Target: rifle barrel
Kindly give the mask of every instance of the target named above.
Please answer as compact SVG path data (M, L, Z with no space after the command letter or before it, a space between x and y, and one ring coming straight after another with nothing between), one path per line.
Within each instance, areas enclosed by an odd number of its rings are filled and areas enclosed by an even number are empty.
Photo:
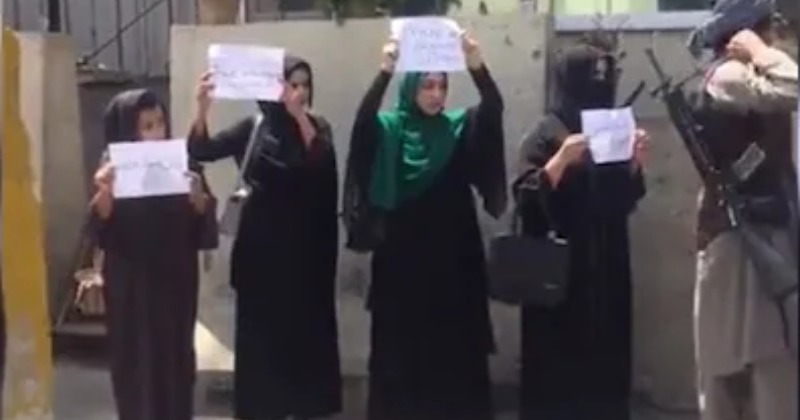
M645 51L647 57L655 71L661 83L665 83L669 81L669 77L665 73L658 60L653 49L648 47Z
M640 95L646 86L646 81L640 81L637 86L623 103L622 107L628 107L633 105Z

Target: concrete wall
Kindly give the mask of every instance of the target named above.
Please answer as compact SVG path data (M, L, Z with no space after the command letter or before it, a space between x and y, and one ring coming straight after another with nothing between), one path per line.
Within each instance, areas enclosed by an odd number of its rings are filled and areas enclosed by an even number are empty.
M74 263L75 246L85 213L86 193L83 177L69 174L82 174L84 166L80 111L77 93L77 81L74 63L74 49L70 37L62 35L48 35L37 33L19 33L21 53L21 98L20 105L22 117L29 136L33 172L34 192L41 203L45 227L45 239L51 311L58 302L57 297Z
M636 323L636 385L642 393L659 404L673 407L692 406L694 401L691 332L691 301L694 266L691 235L695 192L697 183L687 158L668 123L664 121L662 108L650 98L644 97L635 107L643 125L653 131L653 166L647 171L650 194L633 220ZM193 112L193 81L205 67L205 48L209 42L250 42L282 45L310 59L316 67L318 108L334 125L340 163L344 159L353 112L375 72L380 44L386 32L387 21L351 21L341 28L326 22L296 22L223 27L174 27L172 34L173 64L171 90L174 127L187 127ZM544 110L545 68L544 52L570 41L571 35L562 35L551 44L547 42L548 26L544 17L523 17L518 14L469 20L467 24L481 42L490 66L506 100L506 137L509 167L513 169L519 138ZM367 322L361 299L369 277L365 259L342 251L340 270L340 319L345 370L350 375L363 375L367 346ZM654 42L659 53L670 59L666 66L669 72L682 73L693 66L683 50L684 33L636 33L625 34L625 44L630 56L625 61L624 95L641 79L653 80L641 51ZM211 277L204 286L201 320L208 330L206 337L230 348L232 308L225 287L227 280L227 249L223 249ZM518 351L518 318L515 310L497 305L492 309L501 352L492 365L496 383L515 382L514 360ZM253 104L221 102L214 105L211 119L212 130L219 129L254 110ZM214 191L224 198L233 180L233 167L227 162L212 165L210 172ZM457 76L451 90L452 104L468 104L475 100L474 92L463 77ZM483 227L487 235L499 226L484 219ZM228 355L213 360L215 366L226 365Z

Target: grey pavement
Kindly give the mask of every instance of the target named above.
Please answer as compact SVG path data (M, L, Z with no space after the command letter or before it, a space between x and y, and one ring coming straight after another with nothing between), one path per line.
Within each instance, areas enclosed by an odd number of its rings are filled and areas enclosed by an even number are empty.
M233 363L232 345L233 337L232 325L234 312L231 292L217 276L208 276L201 284L200 301L200 314L196 330L196 346L198 358L198 371L195 414L198 420L232 420L230 412L230 393L208 391L228 381ZM115 420L115 415L108 371L95 357L70 358L62 357L57 362L55 382L55 420ZM340 341L342 348L342 366L344 374L344 413L330 420L363 420L366 396L366 362L368 355L368 321L363 310L363 301L353 293L339 297ZM492 375L495 382L495 403L499 412L495 420L516 420L516 364L519 339L515 311L501 305L492 305L493 318L501 322L496 322L495 335L501 345L491 361ZM641 408L634 410L634 420L697 420L693 415L658 413ZM96 360L89 363L84 360Z
M224 252L215 263L211 273L206 273L200 285L199 314L195 338L198 360L198 384L195 395L197 420L230 420L230 394L207 391L211 386L229 380L233 362L233 334L234 308L232 291L227 287L225 272L227 263ZM344 376L344 413L331 420L363 420L366 396L366 369L368 354L369 319L363 308L363 290L349 285L338 299L339 334ZM57 364L55 383L55 420L114 420L115 416L108 372L100 363L84 364L75 359L60 358ZM493 304L492 309L498 351L491 360L491 371L495 384L495 403L499 412L495 420L516 420L516 366L519 344L518 314L514 308ZM662 414L644 409L635 409L634 420L697 420L694 415Z
M114 420L115 416L108 372L104 367L90 366L76 362L62 360L57 363L55 382L55 420ZM210 402L206 392L201 389L196 394L197 405L196 410L198 420L232 420L225 403L217 400ZM660 414L644 409L634 409L634 420L697 420L695 415ZM352 386L346 387L351 389L345 404L346 413L334 420L363 420L354 398ZM515 413L509 410L498 414L496 420L516 420ZM202 384L203 371L200 375Z

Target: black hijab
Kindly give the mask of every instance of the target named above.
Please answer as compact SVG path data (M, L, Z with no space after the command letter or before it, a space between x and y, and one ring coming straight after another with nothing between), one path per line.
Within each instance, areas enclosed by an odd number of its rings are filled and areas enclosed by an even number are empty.
M305 146L299 126L282 102L258 101L258 106L264 117L261 125L258 129L257 138L257 151L256 156L267 160L273 164L285 167L298 165L307 162L308 152ZM294 71L303 70L308 73L308 107L313 104L313 73L310 64L300 57L287 55L284 60L284 78L287 82ZM330 145L314 143L311 147L311 152L320 152L327 149ZM331 141L318 136L318 140ZM312 117L312 122L316 124L316 120Z
M611 108L615 106L616 91L618 78L617 61L613 55L591 45L583 43L572 47L563 52L556 62L553 74L553 81L550 99L550 112L556 115L572 133L581 133L580 113L586 109Z
M582 133L581 110L611 108L616 107L616 91L619 71L616 57L603 48L599 48L587 43L581 43L564 51L556 62L549 109L550 114L560 120L570 133ZM643 180L640 174L632 176L629 163L625 162L597 165L588 161L586 165L570 166L565 177L582 180L574 184L573 193L598 215L628 215L644 192ZM547 119L523 144L521 154L521 177L517 182L524 182L527 176L546 163L558 149L563 139L563 134L554 119Z
M104 132L106 144L139 140L138 125L139 114L143 111L158 108L163 111L167 127L166 134L168 139L170 135L169 122L165 105L155 93L148 89L135 89L122 92L113 97L106 109L104 116Z
M112 98L107 107L104 114L104 133L106 144L140 140L138 130L138 119L141 112L157 108L162 110L164 117L166 139L171 138L171 130L166 106L156 93L148 89L133 89L121 92ZM202 166L190 158L189 163L189 169L195 172L202 173Z
M276 137L283 138L277 134L287 134L292 130L287 130L295 125L294 119L289 113L285 105L281 102L258 101L258 106ZM308 106L313 106L313 76L312 69L309 63L303 59L299 57L287 54L284 60L284 80L288 81L294 72L300 70L306 71L309 75L308 84L309 93L308 98Z

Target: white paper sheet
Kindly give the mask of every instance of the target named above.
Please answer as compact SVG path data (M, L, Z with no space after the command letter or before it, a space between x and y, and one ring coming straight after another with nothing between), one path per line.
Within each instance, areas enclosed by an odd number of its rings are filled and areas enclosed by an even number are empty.
M211 44L208 50L208 63L215 89L212 94L215 98L250 100L256 100L277 101L282 95L285 49L265 47L254 45L224 44Z
M616 109L607 109L585 110L581 112L583 133L588 136L589 146L594 162L600 164L628 161L632 159L633 153L633 142L636 128L636 124L631 107Z
M416 17L414 18L405 18L393 19L391 23L392 35L399 41L399 54L396 68L397 72L451 72L464 71L466 67L460 34L461 30L457 23L451 19L436 17Z
M113 193L115 198L135 198L170 195L188 194L190 190L190 180L187 176L188 165L187 142L183 139L178 140L125 142L110 144L109 149L110 161L114 169L114 175Z

